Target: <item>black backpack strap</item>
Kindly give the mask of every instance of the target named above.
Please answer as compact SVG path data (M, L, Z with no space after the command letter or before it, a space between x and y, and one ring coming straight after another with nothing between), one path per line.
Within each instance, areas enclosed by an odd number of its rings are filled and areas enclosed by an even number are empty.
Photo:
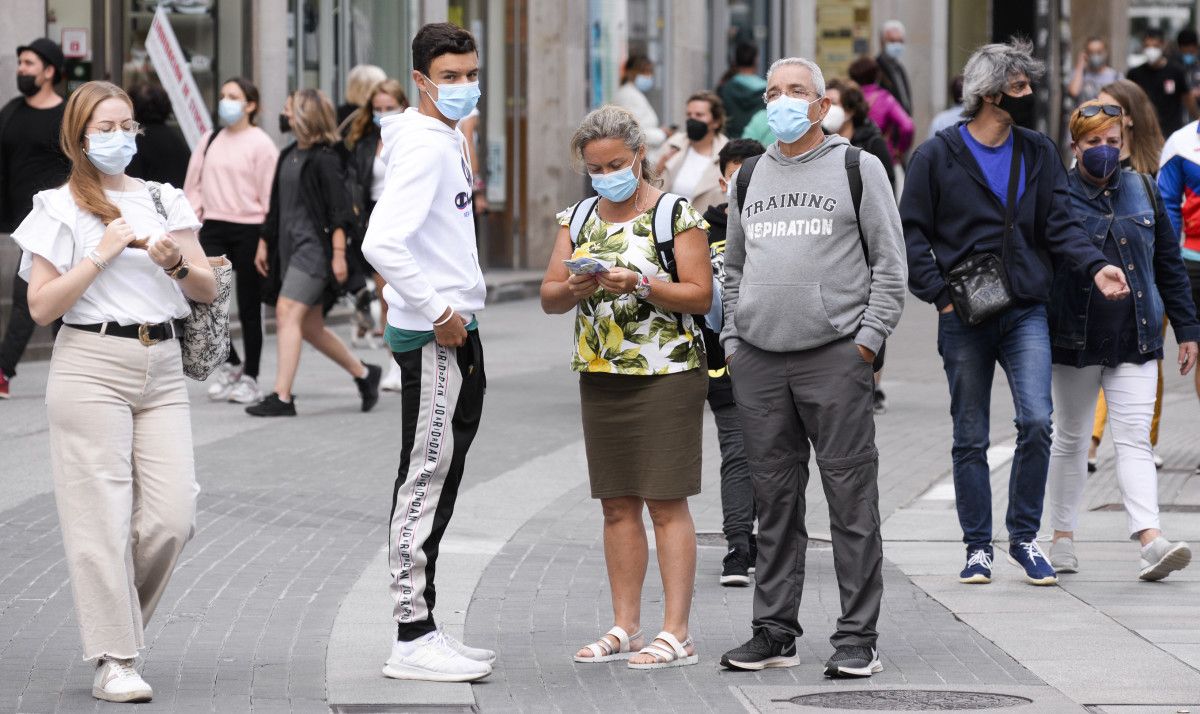
M204 152L205 157L213 142L217 136L223 129L225 127L219 127L210 133L210 134L205 145Z
M746 197L754 169L761 155L757 155L745 158L738 171L736 183L736 193L739 209L744 210Z
M674 227L682 212L684 198L673 193L663 193L656 203L652 213L651 222L656 251L660 265L665 271L671 275L673 281L678 282L677 268L673 253L674 241ZM662 213L663 203L667 203L672 207L668 213Z
M859 237L865 257L869 265L870 255L868 245L863 232L860 217L860 211L863 192L863 186L860 168L861 149L856 147L848 147L845 153L845 167L849 184Z

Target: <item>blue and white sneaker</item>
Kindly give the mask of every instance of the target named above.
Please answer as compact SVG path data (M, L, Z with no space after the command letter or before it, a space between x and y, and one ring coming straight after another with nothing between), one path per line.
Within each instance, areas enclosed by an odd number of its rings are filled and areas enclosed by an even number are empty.
M1015 542L1010 545L1008 559L1010 563L1023 569L1027 582L1033 585L1044 586L1057 584L1057 574L1044 553L1035 540L1021 542Z
M990 545L981 547L968 548L966 566L960 573L959 579L962 584L986 584L991 582L991 571L993 555L993 550Z

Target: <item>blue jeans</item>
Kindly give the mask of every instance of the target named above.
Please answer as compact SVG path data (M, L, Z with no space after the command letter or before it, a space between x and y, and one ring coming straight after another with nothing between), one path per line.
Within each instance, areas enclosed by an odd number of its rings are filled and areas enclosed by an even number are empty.
M997 362L1007 375L1014 401L1017 438L1009 482L1009 504L1006 521L1011 542L1023 542L1036 538L1041 519L1052 437L1051 350L1045 306L1031 307L1015 307L974 327L964 324L954 312L939 315L938 346L949 383L953 429L953 470L958 516L967 546L984 546L992 541L991 491L987 455L989 440L991 389Z

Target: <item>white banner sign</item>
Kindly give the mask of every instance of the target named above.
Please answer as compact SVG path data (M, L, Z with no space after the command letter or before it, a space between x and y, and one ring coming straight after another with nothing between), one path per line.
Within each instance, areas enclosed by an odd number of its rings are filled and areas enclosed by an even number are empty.
M194 148L204 133L212 129L209 113L164 10L160 7L155 13L146 42L146 49L159 79L170 99L175 116L190 147Z

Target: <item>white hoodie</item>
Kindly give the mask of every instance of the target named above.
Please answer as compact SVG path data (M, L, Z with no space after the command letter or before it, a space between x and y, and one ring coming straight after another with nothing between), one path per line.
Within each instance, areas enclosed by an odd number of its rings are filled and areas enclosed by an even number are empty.
M470 165L462 133L412 108L382 120L383 159L387 166L384 191L373 211L362 247L365 257L387 283L382 296L388 301L388 324L401 329L428 331L449 306L468 321L485 306L486 288L478 259L473 217Z

